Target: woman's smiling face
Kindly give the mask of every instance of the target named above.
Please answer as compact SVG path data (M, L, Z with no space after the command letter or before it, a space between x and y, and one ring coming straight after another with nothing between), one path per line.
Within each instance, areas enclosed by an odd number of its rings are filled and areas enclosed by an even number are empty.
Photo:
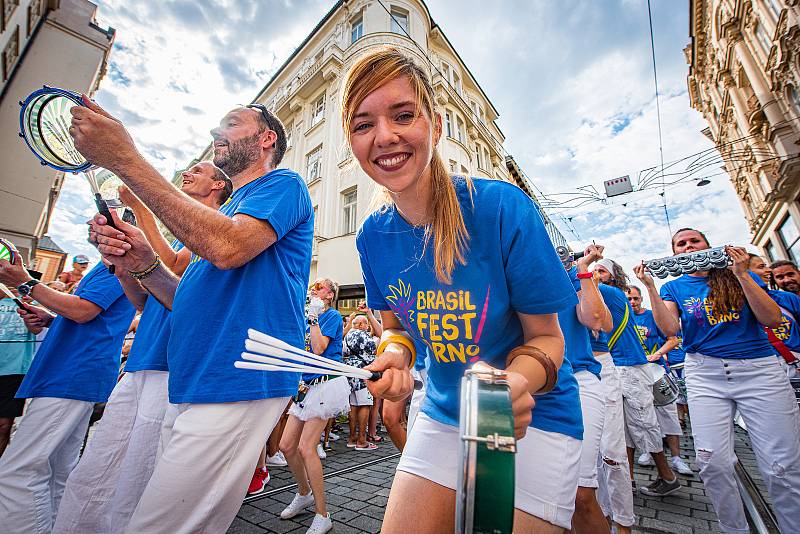
M350 124L350 141L352 152L362 168L373 180L393 193L400 193L414 190L423 176L429 172L429 166L441 130L440 126L441 118L437 115L435 124L417 101L417 94L408 78L403 76L390 81L368 94L356 110Z

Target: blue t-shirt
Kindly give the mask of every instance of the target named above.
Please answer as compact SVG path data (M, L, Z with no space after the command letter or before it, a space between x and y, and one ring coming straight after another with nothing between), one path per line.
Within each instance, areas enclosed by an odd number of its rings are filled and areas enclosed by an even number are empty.
M16 398L49 397L72 399L93 402L106 402L115 385L119 371L122 343L136 311L126 297L118 280L102 263L98 263L79 283L74 294L99 306L102 310L93 320L81 324L61 316L54 317L46 336L30 368L17 393Z
M633 313L633 318L642 341L647 355L653 354L665 343L666 338L658 328L655 321L652 311L648 309L643 309L641 313Z
M616 366L634 366L648 363L643 346L634 318L634 312L624 292L616 287L601 283L598 287L612 316L613 322L612 332L603 336L607 340L607 345ZM624 322L624 327L620 328Z
M583 371L588 371L600 378L601 364L594 357L590 340L590 332L578 319L576 308L572 307L560 311L558 315L559 323L565 339L565 356L570 362L574 372ZM577 277L577 268L573 267L568 274L576 292L581 290L580 281Z
M425 229L408 225L393 206L387 206L371 214L364 223L356 238L369 306L374 309L393 311L405 329L428 346L428 384L421 411L441 423L457 426L460 401L460 381L466 369L479 360L503 369L508 352L525 341L517 312L528 314L547 314L574 307L577 301L574 290L554 250L534 203L517 186L497 180L475 179L471 197L464 178L454 177L454 181L469 240L465 265L456 264L450 285L439 282L435 275L432 240L425 248ZM536 398L532 426L543 430L557 432L582 439L582 420L577 385L566 358L560 370L558 383L554 391ZM530 277L532 272L536 274L540 284Z
M342 363L343 334L343 324L342 317L336 309L329 308L318 316L319 325L322 335L330 338L328 345L320 356ZM305 350L309 352L313 352L311 347L310 332L310 326L307 326L305 337ZM302 373L302 381L308 382L321 375L310 373Z
M245 348L248 327L278 338L298 348L303 348L306 322L304 308L310 268L313 233L313 210L306 185L297 173L284 169L277 169L237 189L219 211L228 217L243 214L268 222L277 234L277 241L243 266L233 269L222 270L201 257L193 255L174 296L172 316L172 328L168 344L169 394L171 403L221 403L289 396L297 392L301 373L260 372L233 367Z
M794 352L800 352L800 332L798 332L797 321L800 317L800 297L793 293L785 291L775 290L770 290L768 293L781 309L782 317L781 325L777 328L771 329L776 337L790 350Z
M125 372L132 372L145 370L168 371L167 356L167 348L171 327L171 312L165 307L153 296L148 295L125 367ZM183 245L176 239L172 244L172 248L176 251L182 250Z
M771 355L775 353L765 333L746 302L740 311L732 310L720 315L714 315L708 298L709 290L707 277L684 275L664 284L660 291L661 298L666 301L675 302L679 308L682 333L682 341L684 350L689 353L701 353L707 356L734 359L758 358Z
M17 311L18 309L14 301L8 298L3 298L0 302L0 376L19 374L25 374L30 366L36 349L35 344L36 336L29 331Z

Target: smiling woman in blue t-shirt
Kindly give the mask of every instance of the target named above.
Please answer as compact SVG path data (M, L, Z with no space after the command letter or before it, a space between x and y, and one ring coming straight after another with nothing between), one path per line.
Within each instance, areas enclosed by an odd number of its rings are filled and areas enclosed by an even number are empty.
M800 414L790 385L761 326L777 327L781 321L780 309L748 272L749 257L745 249L729 246L724 249L733 261L731 267L684 275L663 285L660 294L643 265L635 267L636 275L647 287L657 325L668 336L682 334L686 356L684 369L697 461L703 481L724 532L750 532L734 478L734 460L732 424L734 414L737 409L745 421L762 476L766 482L782 532L796 531L796 511L800 509ZM686 228L678 231L672 238L672 248L675 255L709 249L710 245L705 235L697 230Z
M384 206L367 217L356 238L369 307L380 310L384 329L376 360L368 369L384 371L382 379L367 384L373 395L391 400L406 398L414 386L410 370L416 357L412 337L427 346L429 361L426 396L397 468L382 528L382 533L453 532L459 440L459 379L475 363L507 370L517 439L516 501L515 530L521 533L570 527L576 494L582 430L578 388L568 360L563 359L564 343L556 313L577 304L574 290L550 242L535 204L519 188L502 181L449 176L435 148L442 132L430 78L411 59L395 49L381 49L358 60L344 81L342 122L354 156L362 168L385 193Z

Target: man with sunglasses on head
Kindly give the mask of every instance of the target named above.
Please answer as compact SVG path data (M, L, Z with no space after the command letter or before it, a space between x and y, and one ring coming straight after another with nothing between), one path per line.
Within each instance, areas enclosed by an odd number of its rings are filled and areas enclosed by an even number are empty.
M122 124L84 96L85 107L75 106L70 132L78 150L92 162L115 173L194 255L180 280L162 265L137 228L115 220L117 231L98 214L93 221L90 239L98 244L99 251L120 269L125 269L172 312L172 328L167 348L170 403L177 405L174 419L166 420L162 435L163 451L128 526L127 532L224 532L235 517L248 486L262 446L298 387L298 373L263 373L235 368L250 327L303 348L305 327L304 303L310 268L313 231L313 211L306 184L296 172L277 168L286 149L286 134L279 118L261 106L237 107L226 114L212 133L215 164L227 173L235 187L229 200L217 211L185 198L142 157Z

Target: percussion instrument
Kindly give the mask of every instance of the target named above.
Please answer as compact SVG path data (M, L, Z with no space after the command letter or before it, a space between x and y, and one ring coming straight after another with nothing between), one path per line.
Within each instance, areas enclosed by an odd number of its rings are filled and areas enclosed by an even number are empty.
M671 276L678 276L684 274L689 274L700 271L707 271L711 269L718 269L725 268L732 264L732 260L728 256L723 247L718 247L699 251L691 252L668 257L644 261L644 265L652 275L662 279Z
M516 443L509 388L505 372L498 370L479 370L471 369L466 371L461 383L460 414L459 429L461 440L459 455L461 468L458 473L456 505L456 534L482 533L491 534L511 533L513 528L515 483L515 463Z
M14 263L15 256L14 247L8 242L0 238L0 260L5 260L11 263Z
M666 406L678 400L680 389L673 376L669 373L666 372L652 385L654 402L653 402L654 406Z
M584 252L582 251L576 252L570 251L570 249L562 245L558 245L555 250L565 268L570 266L574 261L584 256Z

